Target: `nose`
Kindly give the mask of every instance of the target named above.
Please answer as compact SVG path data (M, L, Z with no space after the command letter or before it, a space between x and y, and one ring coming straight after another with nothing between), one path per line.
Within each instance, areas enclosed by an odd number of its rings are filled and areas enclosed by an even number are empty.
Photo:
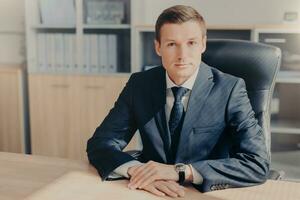
M178 51L177 55L178 61L184 62L186 60L187 56L187 47L186 47L183 45L182 45L178 47Z

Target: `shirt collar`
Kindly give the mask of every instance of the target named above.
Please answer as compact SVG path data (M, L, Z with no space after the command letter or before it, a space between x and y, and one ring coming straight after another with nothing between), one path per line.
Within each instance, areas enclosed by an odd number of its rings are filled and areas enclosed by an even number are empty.
M194 84L197 77L198 72L200 67L198 67L192 76L181 85L180 86L181 87L188 88L186 89L192 90ZM169 77L166 71L166 83L167 89L169 89L173 87L180 87L178 86L180 85L176 85Z

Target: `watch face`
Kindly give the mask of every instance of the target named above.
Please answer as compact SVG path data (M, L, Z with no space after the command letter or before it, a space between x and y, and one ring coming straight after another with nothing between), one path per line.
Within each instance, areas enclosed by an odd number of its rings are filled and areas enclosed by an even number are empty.
M179 163L175 165L175 168L177 172L185 171L186 165L182 163Z
M183 184L185 180L185 173L186 165L182 163L178 163L176 164L175 165L175 171L178 173L179 179L178 181L180 185L184 185Z

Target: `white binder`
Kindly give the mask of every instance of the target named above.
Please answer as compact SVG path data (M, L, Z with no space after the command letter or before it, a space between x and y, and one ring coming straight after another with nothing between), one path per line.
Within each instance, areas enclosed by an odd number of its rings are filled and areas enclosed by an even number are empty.
M71 42L72 44L71 36L73 35L69 34L65 34L63 35L64 47L64 72L71 72L72 68L72 49Z
M83 64L80 71L84 73L87 73L89 71L90 65L90 36L91 35L87 34L83 36Z
M46 36L46 45L47 51L46 49L47 53L47 71L50 72L54 72L55 70L55 35L52 33L47 33Z
M91 34L90 37L90 70L88 70L92 73L95 73L99 72L98 63L98 59L99 55L98 50L98 36L95 34Z
M37 36L37 58L38 62L37 67L37 71L42 72L46 72L47 70L47 60L46 38L46 34L44 33L38 33Z
M59 33L55 34L55 71L58 72L63 72L65 67L64 58L64 40L63 35L62 33Z
M100 53L99 60L98 59L100 69L99 71L103 73L107 73L108 60L108 56L107 41L107 35L105 34L99 34L98 37L98 48Z
M113 34L109 34L108 37L107 50L108 48L108 72L112 73L116 73L117 71L117 35Z

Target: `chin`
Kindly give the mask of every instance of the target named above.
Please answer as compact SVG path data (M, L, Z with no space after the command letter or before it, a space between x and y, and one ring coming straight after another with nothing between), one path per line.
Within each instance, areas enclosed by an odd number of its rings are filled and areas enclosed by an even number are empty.
M195 71L189 68L185 68L185 69L178 70L177 69L176 74L182 76L187 77L191 76L194 72Z
M180 79L187 79L191 76L192 76L193 73L191 72L176 72L175 75L177 77Z

